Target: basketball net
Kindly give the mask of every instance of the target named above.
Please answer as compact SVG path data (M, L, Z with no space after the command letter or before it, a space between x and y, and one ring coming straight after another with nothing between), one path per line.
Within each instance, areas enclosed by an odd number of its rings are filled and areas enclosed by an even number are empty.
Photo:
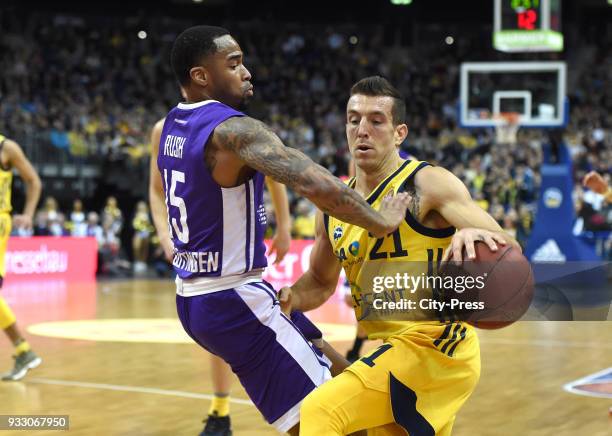
M493 117L497 122L495 127L496 135L496 143L499 144L515 145L517 141L517 133L519 128L520 114L515 112L503 112Z

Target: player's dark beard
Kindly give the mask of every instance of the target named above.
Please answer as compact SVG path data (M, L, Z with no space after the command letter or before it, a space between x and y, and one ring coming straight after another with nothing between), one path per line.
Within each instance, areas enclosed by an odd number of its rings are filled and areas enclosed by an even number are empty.
M224 102L236 110L240 111L244 111L247 107L250 97L248 97L243 94L240 98L240 99L233 98L229 98L218 100ZM231 101L231 104L228 103Z
M238 105L238 110L242 111L246 110L248 105L253 97L250 97L243 94L243 95Z
M240 101L238 105L237 109L241 111L245 111L247 108L249 102L249 98L247 97L243 97Z
M252 86L249 82L248 85L244 86L242 90L242 95L240 101L238 105L238 110L244 111L247 108L248 104L252 98L252 96L247 96L246 94L251 87L252 89Z

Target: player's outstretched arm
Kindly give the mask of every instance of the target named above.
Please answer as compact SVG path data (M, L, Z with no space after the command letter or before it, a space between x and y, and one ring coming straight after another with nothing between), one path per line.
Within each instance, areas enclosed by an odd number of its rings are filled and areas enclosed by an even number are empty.
M276 220L276 228L269 254L275 253L274 265L281 262L289 250L291 241L291 218L289 210L289 204L286 189L284 185L275 181L266 176L265 182L270 193Z
M23 213L13 217L16 227L31 228L34 214L40 198L42 188L40 179L36 171L23 152L20 146L14 141L7 139L4 145L4 150L8 158L8 162L12 167L16 168L26 187L25 192L26 198Z
M343 221L362 227L377 237L382 237L395 230L403 219L408 200L407 196L397 196L395 201L403 206L403 210L389 210L383 215L372 209L362 197L335 177L327 170L314 162L298 150L285 146L274 132L262 122L248 117L234 117L225 121L215 128L212 139L216 146L233 152L248 166L293 189L296 193L309 199L321 210Z
M311 252L309 269L302 275L294 285L282 288L279 295L279 300L283 311L288 315L294 310L305 312L321 306L334 292L338 282L341 266L333 251L324 227L322 213L318 210L316 218L315 243ZM333 376L340 374L350 363L344 356L339 353L328 343L322 339L312 342L333 362L330 369Z
M452 173L441 167L425 167L415 175L415 183L416 191L409 207L413 216L418 219L424 217L430 210L435 210L451 225L459 230L453 237L451 244L445 253L444 261L451 257L460 261L463 247L465 247L469 258L475 258L474 242L479 241L485 242L491 250L497 251L497 244L513 243L520 251L520 246L517 241L505 232L493 218L473 201L465 185Z
M151 133L151 142L150 146L151 156L149 174L149 198L150 208L155 228L167 261L172 263L173 251L173 245L169 234L168 223L168 218L161 176L157 164L157 159L161 135L164 123L164 119L160 119L154 126Z
M334 253L325 230L322 213L318 210L316 218L315 241L310 256L310 267L291 287L286 287L281 290L279 298L284 312L289 313L293 310L298 310L304 312L315 309L323 304L334 292L338 283L341 265Z

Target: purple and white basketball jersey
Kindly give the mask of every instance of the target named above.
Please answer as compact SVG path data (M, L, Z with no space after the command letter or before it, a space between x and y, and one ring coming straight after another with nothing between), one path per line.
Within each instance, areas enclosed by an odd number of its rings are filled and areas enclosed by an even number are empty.
M245 115L214 100L192 104L179 104L166 117L159 146L158 165L163 180L170 232L175 248L173 266L177 273L177 312L185 330L199 345L220 357L232 367L251 399L267 420L281 432L286 432L299 421L301 403L310 392L330 378L329 361L316 350L296 325L282 313L275 289L261 279L261 270L267 265L263 240L266 218L263 202L264 175L258 173L241 185L230 188L219 187L205 166L204 154L207 141L216 127L228 118ZM295 319L307 334L317 336L321 333L305 317Z
M180 279L237 275L267 267L263 238L267 222L263 202L264 176L258 172L245 183L231 188L223 188L216 183L205 166L204 153L207 142L214 129L221 123L231 117L245 115L213 99L191 104L180 103L167 114L159 146L158 165L162 177L169 220L169 227L175 250L173 265Z

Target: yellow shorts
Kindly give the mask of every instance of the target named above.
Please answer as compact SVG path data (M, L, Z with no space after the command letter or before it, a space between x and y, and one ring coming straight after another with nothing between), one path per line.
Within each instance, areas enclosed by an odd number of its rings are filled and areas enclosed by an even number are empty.
M474 389L480 376L480 352L478 339L473 327L459 322L447 325L431 324L416 324L400 334L388 338L381 346L346 369L343 373L320 386L305 398L301 411L301 435L311 436L344 435L367 428L369 435L403 435L418 436L449 435L457 413Z
M5 255L12 226L12 219L10 214L4 213L0 213L0 278L4 279L6 270L5 259Z

